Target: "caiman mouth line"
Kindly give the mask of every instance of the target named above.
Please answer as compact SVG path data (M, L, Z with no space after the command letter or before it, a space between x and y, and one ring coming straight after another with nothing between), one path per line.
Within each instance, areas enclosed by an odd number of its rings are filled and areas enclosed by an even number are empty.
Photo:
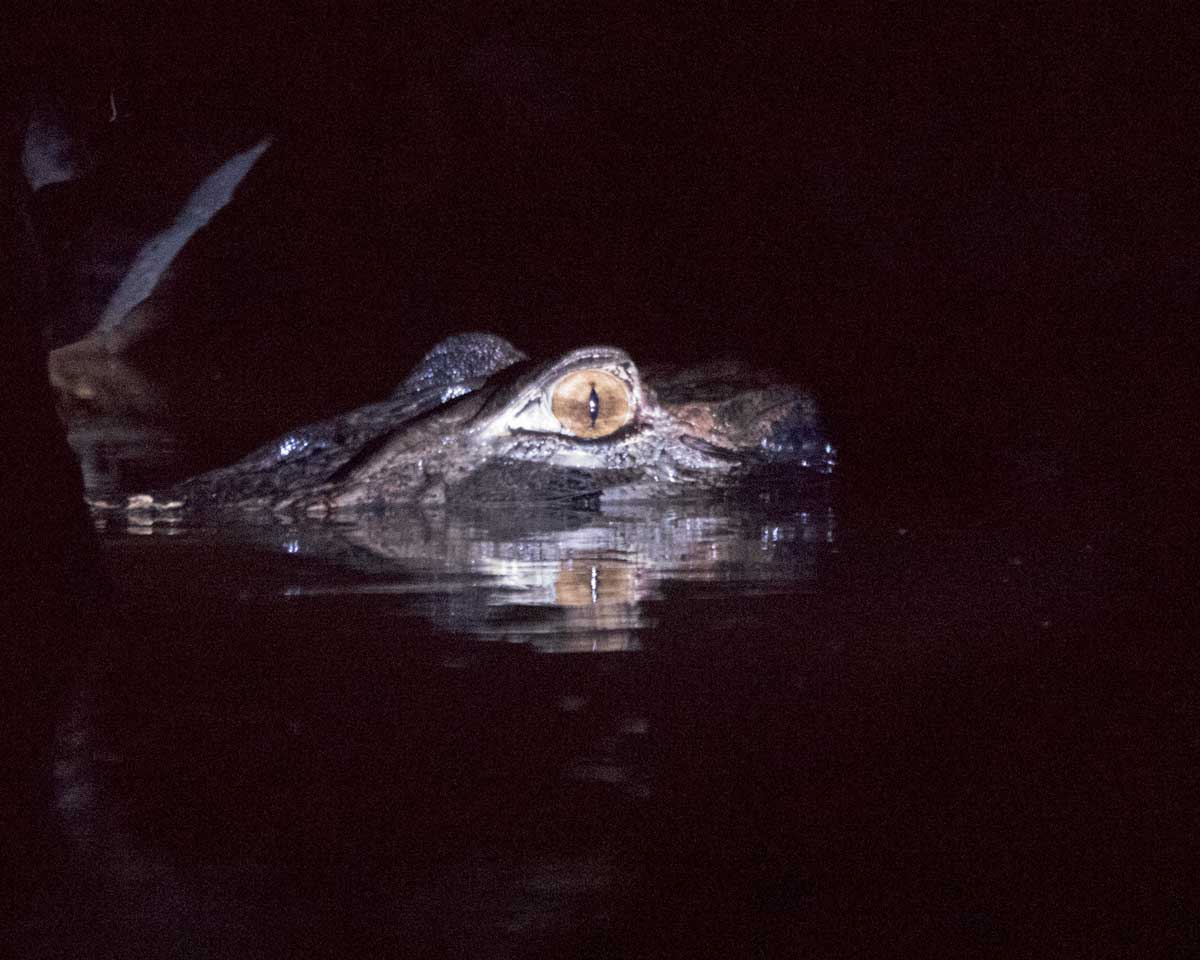
M679 439L683 444L696 451L712 458L732 463L742 463L745 459L745 455L730 449L717 446L700 438L686 434L682 434Z

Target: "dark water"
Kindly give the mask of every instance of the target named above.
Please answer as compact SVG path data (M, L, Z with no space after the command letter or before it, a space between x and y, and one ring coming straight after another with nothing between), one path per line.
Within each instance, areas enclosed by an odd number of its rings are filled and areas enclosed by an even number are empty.
M964 955L981 956L1181 956L1196 928L1180 745L1194 734L1194 706L1165 649L1139 644L1113 600L1119 564L1107 530L924 519L910 526L852 515L837 501L784 500L470 513L406 513L358 524L105 524L100 531L118 597L62 722L54 795L73 850L61 891L47 898L30 956L399 956L492 957Z

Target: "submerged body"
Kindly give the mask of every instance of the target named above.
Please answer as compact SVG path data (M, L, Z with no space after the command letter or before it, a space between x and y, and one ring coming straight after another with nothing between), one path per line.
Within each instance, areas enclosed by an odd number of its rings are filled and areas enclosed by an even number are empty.
M760 481L828 475L836 462L833 448L822 432L811 395L729 362L684 369L639 369L625 352L609 346L583 347L547 363L533 364L505 340L486 334L466 334L448 339L433 349L387 401L290 432L228 467L201 474L163 492L131 497L119 509L160 511L235 508L314 516L406 504L551 502L596 499L648 500L726 491Z

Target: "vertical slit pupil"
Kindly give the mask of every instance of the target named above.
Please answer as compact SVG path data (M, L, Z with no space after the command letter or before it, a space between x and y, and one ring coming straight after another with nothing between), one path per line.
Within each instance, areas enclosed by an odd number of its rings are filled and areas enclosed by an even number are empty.
M588 399L588 411L592 428L595 428L597 419L600 411L600 398L595 388L594 382L592 383Z

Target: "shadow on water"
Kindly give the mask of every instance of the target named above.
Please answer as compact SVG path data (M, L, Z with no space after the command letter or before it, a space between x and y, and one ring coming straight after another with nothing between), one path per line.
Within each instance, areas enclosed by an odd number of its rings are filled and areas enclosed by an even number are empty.
M1187 937L1183 818L1150 823L1126 812L1180 801L1164 783L1177 761L1141 750L1147 711L1165 697L1182 732L1189 716L1185 678L1173 677L1165 650L1130 649L1110 602L1113 559L1102 536L1021 527L854 525L823 504L773 499L573 510L407 513L352 523L107 523L101 541L118 588L119 619L63 719L55 783L60 815L74 846L74 863L46 955L327 956L774 956L963 951L978 955L1076 956L1101 940L1130 956Z

